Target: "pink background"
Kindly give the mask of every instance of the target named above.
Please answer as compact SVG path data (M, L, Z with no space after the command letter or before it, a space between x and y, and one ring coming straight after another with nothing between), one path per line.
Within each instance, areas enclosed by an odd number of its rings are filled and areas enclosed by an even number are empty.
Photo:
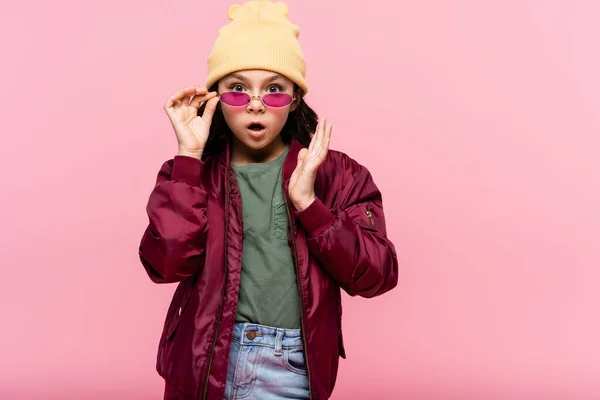
M600 77L598 2L557 0L467 1L378 1L358 2L289 0L290 18L303 29L300 37L308 64L309 104L334 124L332 147L346 152L370 169L383 193L389 233L398 250L401 268L398 289L376 300L345 297L344 329L348 360L342 360L334 399L600 399L600 254L598 249L600 189ZM147 222L145 205L161 163L176 153L176 140L162 106L167 97L181 87L204 83L206 59L219 26L225 23L228 1L13 1L0 12L2 131L1 135L0 286L0 399L159 399L163 383L154 370L156 350L164 315L175 285L152 285L137 259L137 246Z

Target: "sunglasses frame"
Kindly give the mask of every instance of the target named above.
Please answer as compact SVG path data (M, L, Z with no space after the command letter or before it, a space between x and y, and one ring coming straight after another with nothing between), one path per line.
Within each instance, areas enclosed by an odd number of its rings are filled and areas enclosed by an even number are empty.
M295 101L295 97L290 95L286 93L268 93L262 96L252 96L247 93L240 92L228 91L229 92L224 92L220 94L217 94L217 96L221 102L230 107L247 107L251 103L254 98L259 99L265 107L274 108L283 108L291 105ZM221 99L222 95L228 93L241 93L246 95L249 97L249 101L242 105L237 106L228 104ZM264 103L263 97L268 96L273 94L284 94L290 97L291 101L287 104L282 106L270 106Z

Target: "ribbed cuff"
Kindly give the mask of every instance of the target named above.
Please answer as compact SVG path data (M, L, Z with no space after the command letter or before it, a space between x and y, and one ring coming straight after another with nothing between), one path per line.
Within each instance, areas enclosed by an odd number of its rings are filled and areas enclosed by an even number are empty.
M335 216L319 199L315 197L315 200L305 209L301 211L295 210L294 212L307 232L309 237L313 237L318 235L330 227L335 220Z
M171 177L172 180L183 182L195 186L199 186L201 173L204 166L204 162L196 158L188 156L176 155L174 158L174 162Z

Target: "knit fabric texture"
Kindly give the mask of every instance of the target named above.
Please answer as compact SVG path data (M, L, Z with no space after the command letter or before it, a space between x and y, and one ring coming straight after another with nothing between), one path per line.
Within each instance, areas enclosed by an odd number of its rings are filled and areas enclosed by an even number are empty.
M302 90L305 96L309 91L305 80L306 66L302 50L298 40L300 31L299 27L288 20L286 16L289 11L287 6L283 1L274 2L267 0L251 0L241 5L235 4L228 9L228 16L231 22L220 28L208 60L208 74L206 84L208 89L221 78L233 72L252 69L260 69L267 70L281 74L297 84Z

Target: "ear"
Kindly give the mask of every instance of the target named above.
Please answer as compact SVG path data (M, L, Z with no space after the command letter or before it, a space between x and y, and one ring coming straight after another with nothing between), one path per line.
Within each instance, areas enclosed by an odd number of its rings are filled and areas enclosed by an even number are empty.
M296 110L296 109L299 105L303 97L303 93L301 89L299 89L293 94L294 99L290 106L290 112L292 112Z

